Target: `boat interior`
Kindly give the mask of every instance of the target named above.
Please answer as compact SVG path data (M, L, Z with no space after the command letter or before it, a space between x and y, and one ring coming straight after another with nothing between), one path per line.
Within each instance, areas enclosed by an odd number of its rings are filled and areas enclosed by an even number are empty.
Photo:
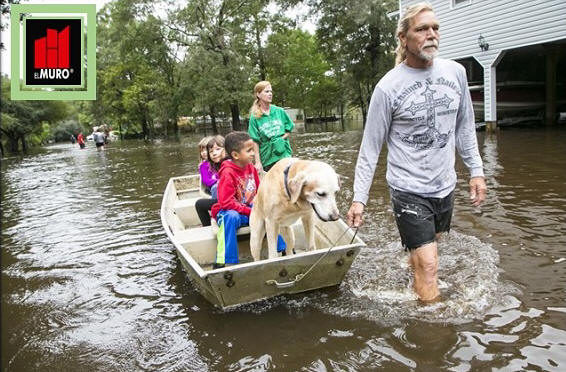
M212 270L212 265L215 261L217 242L216 234L219 228L213 220L212 226L202 226L195 208L196 201L201 198L210 198L201 183L198 175L173 178L168 187L164 201L164 217L176 242L186 250L190 255L205 271ZM315 240L317 249L327 248L334 244L339 245L349 244L353 234L343 234L346 227L343 221L325 222L316 221ZM240 263L254 262L250 251L250 226L244 226L237 231L239 257ZM307 252L303 226L299 220L292 226L295 237L295 253ZM267 258L267 240L263 240L262 258Z

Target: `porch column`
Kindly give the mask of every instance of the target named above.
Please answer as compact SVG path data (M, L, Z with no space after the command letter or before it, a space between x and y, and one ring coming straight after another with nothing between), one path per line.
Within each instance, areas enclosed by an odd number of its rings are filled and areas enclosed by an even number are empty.
M497 66L507 52L504 50L497 50L491 51L487 52L484 52L483 55L476 57L476 58L483 68L484 82L484 118L487 132L494 131L497 129L497 105L496 70Z
M497 102L496 95L497 97L496 84L496 65L492 65L484 68L484 118L486 125L486 130L491 132L496 130L497 126Z
M546 57L546 92L545 99L546 103L545 108L545 121L546 125L552 125L556 123L556 111L557 107L556 98L556 83L557 75L556 70L558 58L558 52L555 45L545 45Z

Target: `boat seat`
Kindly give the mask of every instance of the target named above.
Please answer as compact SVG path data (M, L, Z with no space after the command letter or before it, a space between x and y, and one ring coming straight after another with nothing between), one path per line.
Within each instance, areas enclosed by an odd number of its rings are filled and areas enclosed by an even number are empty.
M237 231L237 235L239 236L240 235L250 234L251 231L249 226L242 226L244 227L240 227ZM214 233L215 237L218 231L219 227L217 224L216 220L212 219L211 220L211 224L213 235Z
M177 192L178 195L182 193L192 193L191 197L185 197L180 199L176 201L173 208L175 213L185 226L194 226L200 224L200 220L196 211L195 205L196 201L202 198L210 198L210 193L207 193L204 185L199 181L200 186L197 190L197 188L182 190Z
M218 228L216 224L216 230L211 226L192 228L178 231L174 233L176 241L191 254L191 255L200 265L213 263L215 261L217 245L216 235ZM249 234L249 227L245 226L237 230L237 236Z
M195 204L198 199L196 198L190 198L188 199L184 199L176 201L173 208L175 213L184 225L194 225L200 223L198 215L196 211Z

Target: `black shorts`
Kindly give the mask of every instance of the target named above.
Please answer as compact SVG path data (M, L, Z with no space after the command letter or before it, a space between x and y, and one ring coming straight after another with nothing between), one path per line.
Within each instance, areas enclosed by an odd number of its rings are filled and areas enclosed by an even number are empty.
M414 194L400 191L390 188L391 199L397 225L401 238L402 243L406 250L412 250L424 245L435 241L437 233L448 232L450 228L454 202L454 191L444 198L427 198Z
M97 148L100 147L104 146L104 143L103 142L99 143L97 141L96 146Z

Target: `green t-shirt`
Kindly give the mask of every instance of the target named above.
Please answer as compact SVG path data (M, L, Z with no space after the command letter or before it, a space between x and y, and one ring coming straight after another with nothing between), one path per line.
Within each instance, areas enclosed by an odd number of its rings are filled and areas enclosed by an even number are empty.
M291 132L294 127L293 122L283 109L274 105L270 105L269 115L264 113L260 118L257 118L251 113L248 128L248 132L250 136L259 146L261 163L264 167L268 166L283 158L292 157L292 150L288 139L280 138L287 132Z

